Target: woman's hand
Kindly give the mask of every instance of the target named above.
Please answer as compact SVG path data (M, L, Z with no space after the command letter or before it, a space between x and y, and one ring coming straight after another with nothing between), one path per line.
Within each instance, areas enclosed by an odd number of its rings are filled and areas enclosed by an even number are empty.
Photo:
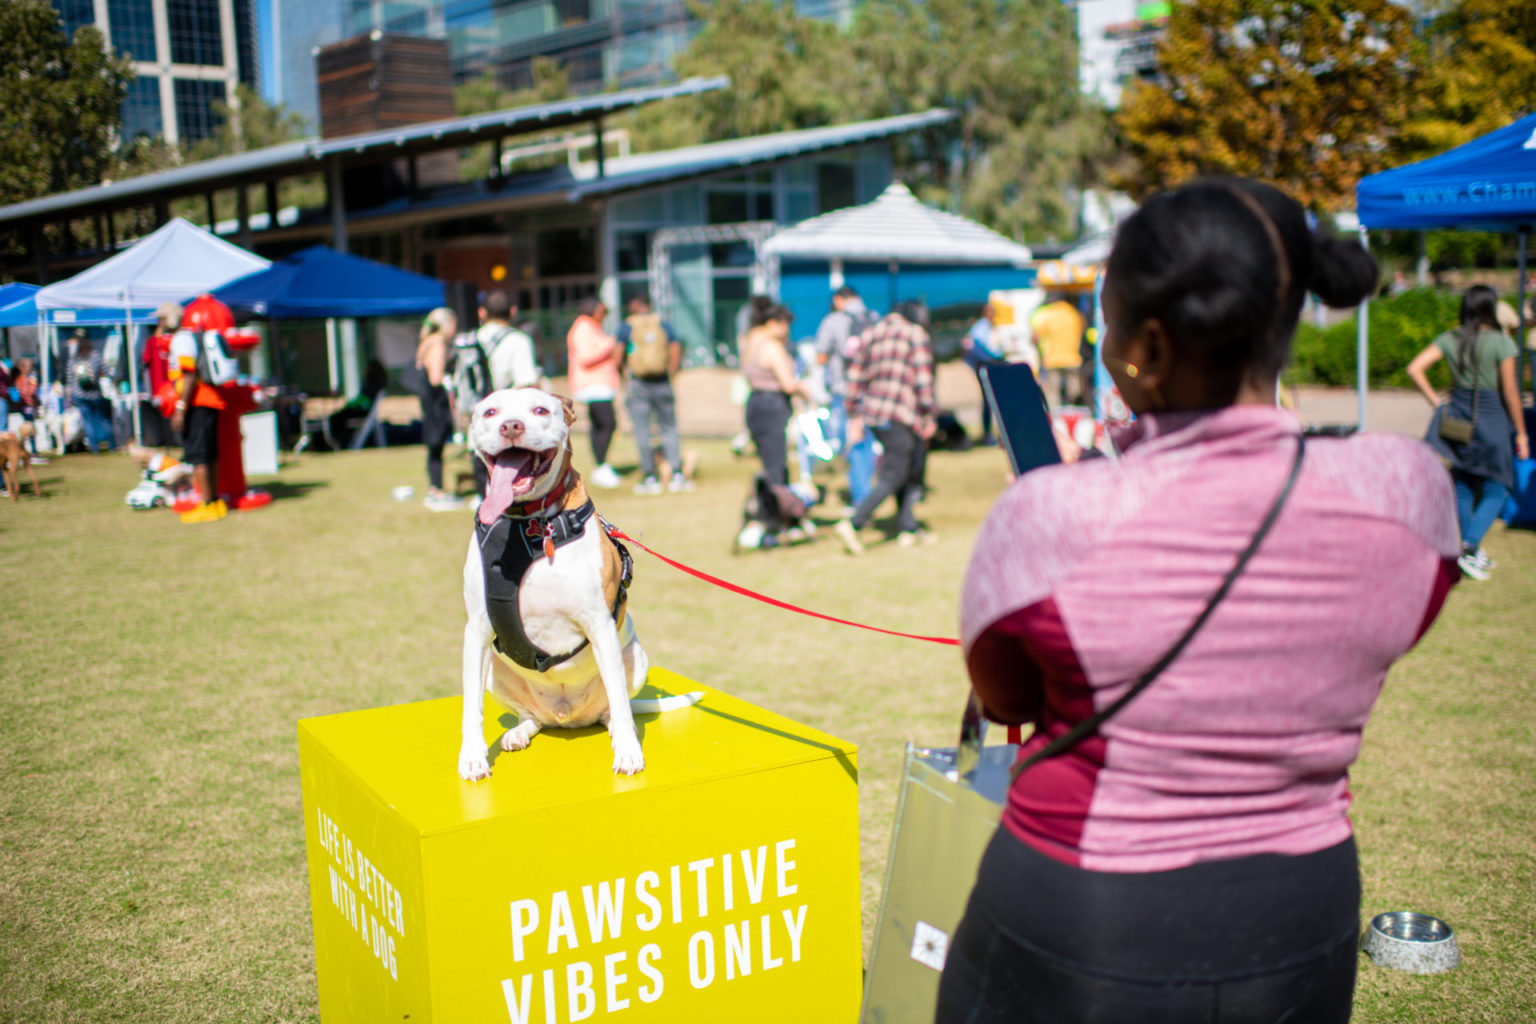
M1530 448L1528 435L1524 433L1516 434L1515 443L1515 452L1518 459L1525 460L1530 459Z
M1437 345L1431 344L1415 356L1406 369L1406 374L1419 391L1430 403L1434 409L1445 403L1430 384L1427 378L1427 370L1444 357Z

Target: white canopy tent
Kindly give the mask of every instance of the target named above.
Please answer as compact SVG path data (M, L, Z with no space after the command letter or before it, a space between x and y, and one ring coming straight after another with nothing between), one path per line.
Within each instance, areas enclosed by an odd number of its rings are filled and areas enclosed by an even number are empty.
M98 309L123 309L125 348L132 392L138 392L137 361L134 350L132 324L152 320L155 308L165 302L181 302L245 275L268 268L270 262L226 241L183 219L177 217L122 252L66 280L40 289L35 297L41 327L73 323L73 310ZM50 344L41 345L45 380L49 374ZM139 436L141 427L138 402L133 403L134 436Z
M829 212L777 233L764 244L768 254L785 258L936 264L1025 265L1033 258L1030 249L968 219L930 207L920 202L902 182L894 182L872 203Z

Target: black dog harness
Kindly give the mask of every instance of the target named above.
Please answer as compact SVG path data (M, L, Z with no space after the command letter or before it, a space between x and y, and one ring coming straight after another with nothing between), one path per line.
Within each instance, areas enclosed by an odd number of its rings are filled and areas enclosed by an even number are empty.
M519 597L521 582L528 569L540 556L553 560L557 549L578 539L596 512L590 499L576 509L564 510L552 516L537 518L502 514L488 527L476 517L475 531L483 568L486 605L494 636L494 649L521 667L541 673L573 657L589 644L587 638L567 653L551 655L538 647L527 637L520 614ZM633 559L624 545L610 536L606 537L619 551L622 569L619 586L611 612L617 623L632 577Z

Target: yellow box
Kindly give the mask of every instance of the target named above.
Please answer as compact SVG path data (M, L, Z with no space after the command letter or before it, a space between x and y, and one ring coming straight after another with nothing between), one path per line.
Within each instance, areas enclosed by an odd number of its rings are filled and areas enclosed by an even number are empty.
M468 784L457 777L461 701L452 698L302 720L298 729L320 1006L326 1023L359 1022L566 1024L577 1021L669 1022L854 1021L858 1012L861 967L856 756L854 745L654 667L644 697L704 691L702 703L680 711L636 716L648 767L632 779L613 775L605 729L542 731L527 750L496 756L491 780ZM516 719L486 697L488 744Z

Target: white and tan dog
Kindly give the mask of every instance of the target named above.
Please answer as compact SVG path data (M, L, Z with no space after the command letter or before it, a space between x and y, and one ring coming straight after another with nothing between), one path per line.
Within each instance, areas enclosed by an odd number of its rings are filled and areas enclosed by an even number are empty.
M490 479L463 570L467 620L463 650L463 716L458 772L465 781L489 777L490 765L482 725L482 697L487 690L518 713L519 722L500 738L504 751L523 750L544 726L580 727L602 722L611 734L614 772L629 775L643 771L644 759L634 723L630 698L645 684L649 665L627 606L624 574L628 557L606 533L570 460L569 429L575 417L573 402L534 388L495 391L475 405L469 429L471 450L488 466ZM685 697L635 703L634 710L657 711L693 703Z

